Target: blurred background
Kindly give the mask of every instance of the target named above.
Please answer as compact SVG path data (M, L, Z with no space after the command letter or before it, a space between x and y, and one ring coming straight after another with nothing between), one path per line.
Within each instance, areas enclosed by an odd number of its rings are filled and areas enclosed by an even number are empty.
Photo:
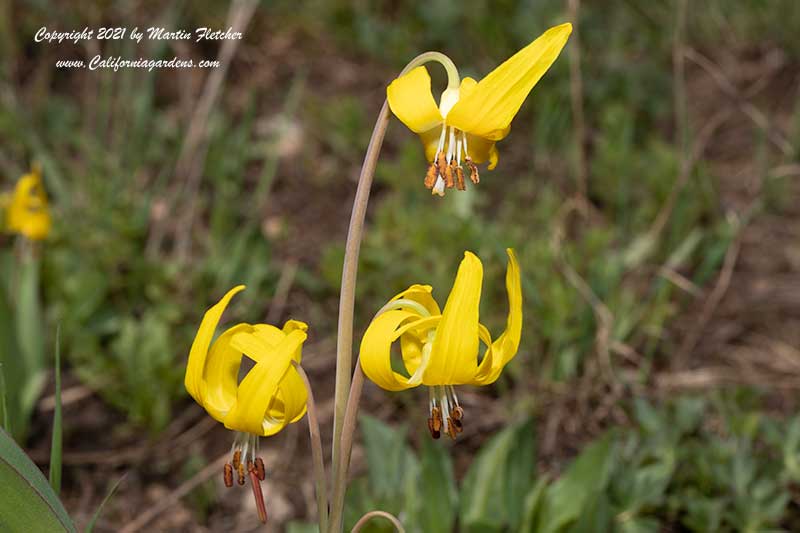
M486 269L480 318L496 336L506 324L505 246L516 248L522 268L525 318L520 352L493 387L459 389L468 419L457 443L429 441L425 390L391 394L366 384L345 525L376 507L396 513L411 531L800 531L800 276L800 4L794 0L660 0L413 2L322 1L218 2L0 1L0 187L7 192L34 161L40 161L52 208L53 230L39 246L41 308L36 330L46 355L41 392L15 432L23 448L46 470L54 402L52 360L58 325L63 371L64 503L79 525L87 521L114 482L128 473L97 524L98 531L253 531L258 525L250 491L223 488L219 458L228 452L232 437L188 397L182 385L187 354L201 316L227 289L241 282L249 286L225 315L227 321L282 323L292 317L312 324L303 357L320 407L324 446L330 447L338 289L349 213L366 144L389 82L410 59L426 49L445 52L465 74L478 79L552 25L571 20L577 29L559 59L527 100L500 149L500 164L466 192L435 199L421 185L427 167L418 138L393 118L376 175L358 278L355 344L374 313L386 300L412 283L430 283L443 304L464 249L480 255ZM270 531L312 532L315 509L305 420L263 443ZM61 31L103 27L223 28L246 23L242 41L97 41L55 44L33 42L40 26ZM94 56L220 59L220 69L100 70L54 68L59 59L89 59ZM4 261L13 262L19 250L11 236L0 237ZM433 66L434 86L443 89L445 76ZM392 531L377 521L367 531Z

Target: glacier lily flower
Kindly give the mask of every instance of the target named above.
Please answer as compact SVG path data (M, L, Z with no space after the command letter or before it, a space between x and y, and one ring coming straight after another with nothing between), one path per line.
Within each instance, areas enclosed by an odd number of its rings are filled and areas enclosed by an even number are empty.
M454 385L487 385L496 381L505 366L516 354L520 341L522 321L522 303L519 267L513 250L508 249L508 264L506 278L509 307L506 329L494 342L487 328L479 322L479 308L483 271L481 261L471 252L465 252L443 312L432 296L432 288L427 285L413 285L393 298L379 311L366 330L360 346L360 363L365 375L383 389L397 391L424 385L429 386L429 429L433 438L439 438L442 431L453 438L462 431L464 412L458 401ZM391 347L398 340L400 344L401 357L405 372L395 370L392 365ZM483 356L479 357L480 342L486 346Z
M244 485L247 471L251 480L260 518L265 522L266 514L260 483L266 477L263 461L258 455L259 437L274 435L291 423L299 421L306 413L307 391L304 383L294 365L300 363L302 346L307 337L307 324L289 319L281 329L271 325L240 323L226 330L212 343L212 339L223 312L234 295L246 288L241 285L232 289L216 304L205 313L190 351L184 383L189 394L215 419L237 433L232 449L232 461L224 465L224 478L226 486L233 486L234 471L238 476L238 485ZM252 366L240 381L239 376L244 356L252 362Z
M557 58L572 30L571 24L566 23L549 29L538 38L503 63L479 82L469 77L460 80L457 69L450 59L440 53L430 53L430 61L439 61L448 73L448 88L442 93L438 107L432 94L430 77L425 66L419 66L395 79L387 88L388 103L395 116L421 138L430 165L424 183L435 194L443 196L446 188L466 189L462 163L468 167L473 184L479 182L478 164L488 162L488 170L495 169L499 157L495 143L508 135L511 122L532 89Z
M8 203L6 215L6 229L24 236L31 240L42 240L48 236L51 226L51 219L49 211L47 197L42 182L40 169L36 164L30 173L23 175L18 181Z

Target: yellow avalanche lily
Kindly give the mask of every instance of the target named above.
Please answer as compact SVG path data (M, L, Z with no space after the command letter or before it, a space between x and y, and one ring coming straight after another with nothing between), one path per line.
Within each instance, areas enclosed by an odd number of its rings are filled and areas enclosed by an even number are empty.
M431 53L432 60L441 62L448 71L448 87L441 96L438 107L431 91L431 80L425 66L419 66L394 80L387 88L387 99L393 113L410 129L419 135L425 148L427 160L431 162L424 184L436 194L443 195L445 187L465 190L461 161L469 167L471 180L477 184L479 180L476 164L488 162L488 170L494 169L498 161L498 154L495 143L509 134L511 122L532 89L557 58L572 30L571 24L566 23L552 28L503 63L479 82L468 77L460 81L457 72L449 59L437 53Z
M32 240L42 240L48 235L51 227L51 220L48 207L47 197L42 183L41 172L39 166L34 166L31 172L21 177L18 181L7 208L6 219L6 227L8 231L18 233Z
M235 471L240 485L245 484L245 470L250 474L260 518L266 522L266 515L259 483L265 476L263 461L258 455L258 436L269 436L275 434L291 423L299 421L306 412L307 392L304 381L293 364L301 362L301 348L307 337L305 323L293 320L287 321L282 329L266 324L238 324L226 330L212 343L212 339L223 312L234 295L246 288L240 285L232 289L215 305L205 313L190 351L185 378L185 386L190 395L215 419L223 423L226 428L239 432L234 443L232 462L224 466L224 478L227 486L232 486ZM244 355L254 364L240 381L239 377Z
M509 307L506 329L494 342L487 328L479 322L479 306L483 273L482 263L474 254L467 252L459 267L455 281L442 313L432 294L432 288L427 285L414 285L397 295L380 310L365 332L360 349L360 364L365 374L375 383L386 390L397 391L423 385L429 386L429 428L433 437L438 439L442 430L453 438L462 430L463 411L455 394L454 385L485 385L495 382L505 366L516 354L520 341L522 321L522 303L519 267L513 250L508 249L508 264L506 278ZM392 344L399 340L403 369L396 369L393 365L391 353ZM479 357L480 342L486 345L483 357Z

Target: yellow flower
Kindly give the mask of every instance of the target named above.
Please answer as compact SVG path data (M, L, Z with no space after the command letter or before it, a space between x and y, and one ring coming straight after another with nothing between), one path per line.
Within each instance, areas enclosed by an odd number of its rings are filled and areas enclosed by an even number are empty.
M495 143L509 134L511 121L534 86L558 57L572 30L571 24L566 23L552 28L503 63L479 82L467 76L459 85L457 72L451 62L438 60L448 69L449 87L442 93L438 107L431 92L430 76L424 66L417 67L393 81L387 88L387 97L392 112L410 129L419 135L425 148L427 160L431 162L424 184L436 194L443 195L445 188L456 186L461 190L465 189L462 168L462 159L469 168L473 183L479 182L476 164L489 161L488 169L492 170L498 162L498 154Z
M519 267L513 250L508 249L508 264L506 278L509 307L506 329L494 342L487 328L479 322L479 308L483 271L481 261L473 254L467 251L459 267L455 281L442 313L431 293L433 289L427 285L414 285L396 296L380 310L365 332L360 349L360 363L365 374L375 383L386 390L397 391L423 385L430 387L429 428L434 438L438 438L442 430L453 438L462 430L463 411L455 394L454 385L485 385L495 382L505 366L516 354L520 342L522 319L522 302ZM391 345L399 340L404 373L392 367ZM479 358L480 341L487 345L483 355Z
M235 471L240 485L245 483L245 470L249 472L260 516L264 522L266 517L259 481L265 477L263 462L257 455L259 443L258 437L276 434L289 424L300 420L306 412L307 389L293 362L299 364L301 360L301 348L307 337L305 323L293 320L287 321L282 329L266 324L238 324L226 330L212 344L212 339L222 314L234 295L245 288L242 284L232 289L215 305L205 313L190 351L184 383L189 394L215 419L223 423L225 427L238 432L233 448L233 460L224 467L226 486L232 486ZM240 381L239 377L244 355L254 364Z
M51 222L46 194L41 179L41 172L39 166L34 166L31 172L21 177L17 183L6 212L6 225L8 231L19 233L32 240L40 240L46 238L50 230Z

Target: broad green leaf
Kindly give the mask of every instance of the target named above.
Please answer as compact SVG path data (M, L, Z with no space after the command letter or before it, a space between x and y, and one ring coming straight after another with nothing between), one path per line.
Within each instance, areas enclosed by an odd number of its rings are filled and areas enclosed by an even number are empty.
M422 501L419 507L419 523L421 530L427 533L449 533L453 530L458 496L456 486L450 454L440 443L424 439L423 444L421 463L421 476L419 480L419 489Z
M360 420L367 458L370 486L377 498L395 498L402 492L402 484L407 464L405 428L396 429L371 416L361 415Z
M419 488L420 465L411 449L406 445L405 427L394 428L369 415L363 415L360 419L364 440L368 466L368 480L359 480L348 488L347 498L349 503L345 518L346 522L351 526L366 512L379 509L392 513L405 521L409 517L416 517L424 502L420 501ZM364 531L393 531L391 524L378 520Z
M34 531L51 532L76 532L75 528L65 509L43 475L5 431L0 430L0 531L7 533L29 533Z
M513 426L505 429L490 439L479 451L464 479L462 486L459 514L464 531L500 531L509 524L510 506L514 506L515 520L521 521L524 498L528 487L532 481L532 464L533 446L532 427L527 423L520 426ZM516 460L521 461L520 472L509 475ZM514 495L514 502L510 504L509 495L516 486L521 493Z
M652 406L646 399L638 397L634 399L634 411L637 423L639 424L646 434L656 435L666 430L668 427L662 413Z
M695 488L686 492L683 497L686 514L680 521L692 531L719 531L722 520L722 517L726 503L722 499L714 498L710 498L698 493Z
M533 483L535 470L535 438L533 421L530 420L516 428L515 441L506 464L507 471L506 476L505 492L508 526L512 529L516 529L522 521L526 496Z
M614 462L614 452L615 448L612 434L608 433L603 437L588 446L575 460L562 477L557 480L547 491L542 512L539 517L537 532L546 533L556 532L578 519L584 511L591 495L604 490L608 482Z
M615 530L612 526L613 512L608 498L604 493L596 492L588 495L587 501L583 511L573 526L567 529L568 533L604 533Z
M518 530L519 533L528 533L534 530L534 524L536 523L537 515L540 511L548 483L547 478L542 477L537 480L535 485L531 488L525 498L523 516L523 520Z

